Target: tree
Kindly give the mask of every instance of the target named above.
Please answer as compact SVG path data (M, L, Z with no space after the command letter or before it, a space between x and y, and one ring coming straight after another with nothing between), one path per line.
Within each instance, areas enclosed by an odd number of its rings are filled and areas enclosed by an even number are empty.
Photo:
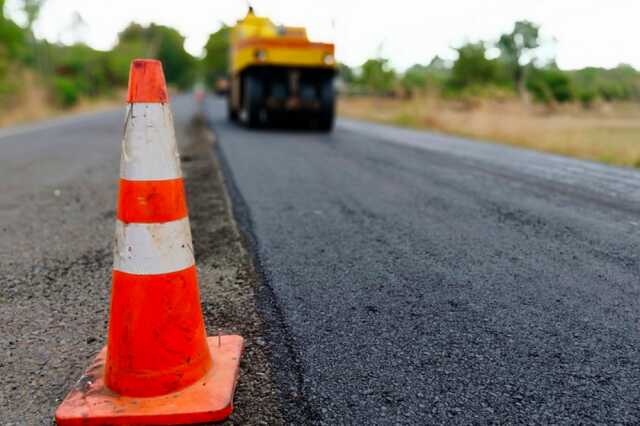
M577 94L583 101L587 100L602 99L606 101L629 100L640 100L640 73L632 67L628 65L621 64L615 68L609 69L590 67L579 70L569 72L576 90Z
M489 84L496 81L497 71L497 67L495 62L486 58L486 47L481 41L477 43L468 43L456 49L458 53L458 57L453 65L449 82L450 86L455 89L461 89L469 86Z
M353 84L355 82L356 78L355 74L352 68L347 65L343 63L338 63L337 68L339 77L342 82L347 85Z
M33 25L38 18L42 7L44 4L45 0L23 0L23 10L27 18L27 28L33 33Z
M539 47L539 27L528 21L518 21L511 32L501 36L497 44L501 52L501 58L505 63L509 69L514 85L523 98L525 95L525 72L526 68L534 59L533 51Z
M26 16L27 23L28 37L29 37L36 63L40 69L43 67L39 57L40 56L38 51L37 42L33 30L33 26L35 22L38 18L42 7L44 4L45 0L23 0L23 10Z
M4 15L4 0L0 0L0 100L2 104L5 100L1 98L2 96L15 90L15 85L12 85L8 80L12 63L18 59L23 59L25 47L25 31L11 20L7 19Z
M536 100L541 101L548 104L568 102L574 99L574 89L570 78L568 74L561 71L555 64L551 64L541 69L532 68L529 73L526 83L527 89L535 96ZM581 100L585 103L591 102L586 98Z
M421 91L437 87L442 87L443 83L448 79L451 71L450 66L442 59L437 55L432 58L428 65L419 64L415 64L408 68L403 74L400 82L404 90L410 93Z
M4 56L10 59L17 59L22 53L25 43L25 31L4 15L4 8L5 0L0 0L0 56Z
M371 59L367 60L361 67L361 77L357 80L365 87L373 92L380 94L387 94L392 91L396 76L394 71L390 66L387 59L379 57L380 58Z
M205 70L205 76L207 84L211 86L215 84L216 80L226 75L228 71L229 57L229 47L230 27L222 23L221 29L211 34L204 48L206 53L203 62Z
M120 64L125 63L128 70L128 63L135 57L145 57L154 58L162 61L165 74L168 83L177 85L181 89L189 88L195 79L195 72L196 60L184 48L184 37L175 29L168 27L154 24L144 27L139 24L133 23L119 34L118 43L112 52L119 57L119 61L112 61ZM120 76L125 70L118 69L113 71Z
M429 67L421 64L414 64L404 72L400 81L403 88L409 95L416 91L423 90L426 88L429 69Z

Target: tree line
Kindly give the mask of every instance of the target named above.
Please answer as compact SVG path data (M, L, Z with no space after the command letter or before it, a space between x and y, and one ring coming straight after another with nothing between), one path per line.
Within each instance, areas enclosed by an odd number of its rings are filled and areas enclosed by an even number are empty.
M542 43L538 26L528 21L518 21L510 32L503 34L494 42L468 42L456 48L457 58L450 62L437 56L427 63L413 65L403 72L394 71L387 58L378 57L367 60L359 68L339 64L339 75L346 93L388 96L413 96L434 91L444 96L515 96L547 103L579 101L588 106L596 100L613 101L640 101L640 73L628 64L609 69L591 67L572 71L560 70L553 59L541 64L537 53ZM192 57L184 48L184 37L176 30L167 26L152 24L144 26L133 22L119 34L115 45L110 51L100 51L81 43L66 45L36 39L32 28L44 0L22 0L23 10L27 17L25 26L20 26L4 15L4 0L0 0L0 102L5 105L10 104L11 97L20 96L21 76L27 69L37 75L49 90L52 100L63 107L74 105L80 98L109 95L117 87L126 87L130 61L137 57L157 58L163 62L168 83L180 89L189 89L199 79L212 86L227 75L229 35L230 27L224 25L208 37L203 58Z
M135 58L156 58L163 62L167 83L181 89L188 89L195 83L200 71L200 60L189 54L184 48L185 38L176 30L167 26L152 24L145 26L133 22L118 34L117 42L111 50L105 51L96 50L83 43L67 45L36 39L33 32L33 23L37 17L44 0L23 0L23 10L27 16L27 25L20 26L6 16L4 12L5 0L0 0L0 100L3 105L11 104L11 99L21 95L23 75L26 71L35 74L48 90L52 101L63 107L73 106L81 97L94 97L111 95L115 89L127 86L130 61Z
M529 21L517 21L510 32L503 34L493 43L485 41L468 42L456 48L457 58L450 62L436 56L429 63L413 65L401 73L391 68L388 58L380 57L367 60L359 67L353 68L340 64L340 74L348 93L393 96L410 96L427 92L436 92L445 96L465 96L498 97L516 95L522 98L548 103L580 102L587 106L598 100L607 101L640 101L640 73L631 66L622 64L612 69L592 67L568 71L559 69L553 57L542 64L537 54L542 44L539 26Z

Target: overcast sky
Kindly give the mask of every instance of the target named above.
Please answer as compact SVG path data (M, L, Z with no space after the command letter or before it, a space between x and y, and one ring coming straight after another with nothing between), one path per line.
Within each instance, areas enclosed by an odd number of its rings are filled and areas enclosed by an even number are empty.
M388 57L396 68L403 69L417 62L425 63L437 54L449 59L456 58L451 48L467 40L494 40L503 32L509 31L516 20L528 19L541 25L543 37L549 42L545 55L555 54L559 67L567 69L589 66L613 67L620 63L630 63L640 70L640 0L447 0L443 1L413 0L376 1L372 0L251 0L256 12L269 17L277 23L305 26L313 40L336 42L336 55L339 60L353 66L378 53ZM186 49L198 56L209 34L219 28L221 22L232 24L246 13L247 0L186 0L174 1L160 0L47 0L35 29L38 35L52 41L71 42L78 38L99 49L110 49L115 42L117 34L131 21L146 23L154 22L175 27L186 37ZM70 31L75 11L79 13L87 24L83 31ZM20 0L8 0L9 14L19 20L21 16L17 9Z

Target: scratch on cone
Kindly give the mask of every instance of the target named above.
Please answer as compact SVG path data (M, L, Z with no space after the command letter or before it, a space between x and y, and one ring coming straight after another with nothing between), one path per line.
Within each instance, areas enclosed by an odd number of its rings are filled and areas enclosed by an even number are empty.
M110 317L107 346L100 352L57 410L55 416L59 425L143 425L188 424L224 420L233 410L233 396L239 372L239 361L243 347L243 338L238 336L207 337L202 316L196 270L182 176L165 81L161 63L154 60L135 60L131 67L129 86L127 119L122 149L120 187L118 198Z

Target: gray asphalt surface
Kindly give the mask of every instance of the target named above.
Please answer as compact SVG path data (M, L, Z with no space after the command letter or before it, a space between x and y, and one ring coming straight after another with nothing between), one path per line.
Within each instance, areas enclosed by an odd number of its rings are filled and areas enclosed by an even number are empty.
M0 130L0 425L51 425L54 410L88 365L89 361L105 345L111 282L112 252L121 137L124 120L124 107L112 111L54 120L37 124ZM213 156L211 132L194 117L197 111L191 96L180 96L172 100L178 143L181 151L204 317L209 333L238 333L245 337L246 346L241 363L241 377L236 394L236 410L227 424L282 424L277 394L272 383L262 321L256 312L254 289L258 283L232 217L220 174Z
M287 419L296 424L577 423L640 423L640 172L428 133L342 120L331 135L286 131L248 131L225 122L223 101L209 100L208 115L221 143L221 153L238 220L252 244L264 285L258 295L258 306L269 323L275 373L284 398Z

